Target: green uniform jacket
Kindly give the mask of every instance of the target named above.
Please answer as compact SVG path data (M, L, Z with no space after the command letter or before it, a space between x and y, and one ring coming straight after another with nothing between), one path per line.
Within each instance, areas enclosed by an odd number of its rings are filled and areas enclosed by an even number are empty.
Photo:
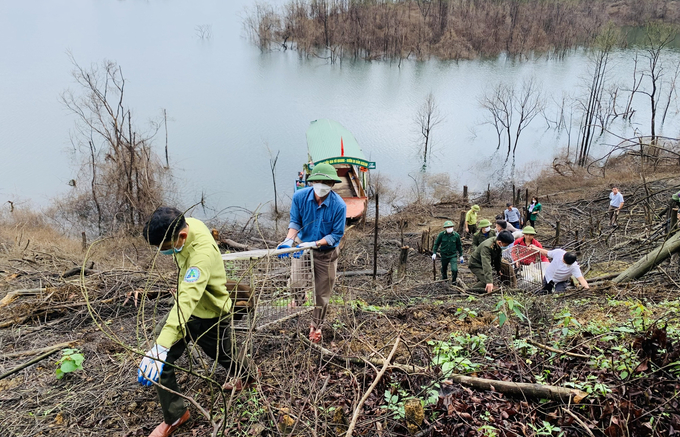
M474 251L481 243L487 239L491 238L495 239L496 235L496 231L493 229L489 231L489 233L485 235L481 230L475 233L473 236L472 247Z
M230 312L232 303L226 288L226 272L219 248L209 230L203 222L193 218L187 218L188 232L187 239L181 251L173 255L179 270L177 292L177 299L157 340L157 344L169 348L178 341L185 337L185 325L191 316L206 319L210 319L219 317Z
M530 218L532 220L536 220L536 218L539 212L541 212L542 208L542 205L539 203L537 203L531 213Z
M434 244L433 253L437 253L439 249L441 257L449 257L458 255L463 257L462 243L459 234L454 231L450 234L445 231L439 232L439 234Z
M491 238L484 241L479 245L470 258L469 265L470 268L482 268L484 273L484 279L487 284L493 283L493 271L500 271L502 250L496 243L496 239L491 239Z
M465 220L468 225L473 225L477 223L477 217L478 213L471 209L467 212L465 216Z

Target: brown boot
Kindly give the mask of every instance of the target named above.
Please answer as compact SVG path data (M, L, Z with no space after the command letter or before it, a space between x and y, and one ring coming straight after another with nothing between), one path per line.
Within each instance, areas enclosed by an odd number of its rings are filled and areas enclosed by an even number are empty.
M154 430L148 437L169 437L173 433L183 424L189 420L190 413L188 409L182 416L182 417L173 424L169 425L164 422L157 426Z

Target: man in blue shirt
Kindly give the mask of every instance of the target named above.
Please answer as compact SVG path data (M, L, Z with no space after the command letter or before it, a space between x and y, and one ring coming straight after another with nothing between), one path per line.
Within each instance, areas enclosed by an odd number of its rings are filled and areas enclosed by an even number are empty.
M321 328L335 281L339 251L338 246L345 230L346 204L338 194L331 190L334 185L341 182L334 167L330 164L322 163L314 166L307 180L311 187L299 190L293 196L290 214L290 221L286 238L277 248L287 248L298 242L297 247L312 249L315 285L315 303L309 335L310 341L317 343L321 341ZM300 273L300 263L293 260L291 276L291 288L296 289L304 279Z
M504 212L504 217L506 222L507 222L516 228L520 230L520 217L521 219L520 213L518 209L513 207L512 203L506 203L507 208Z
M617 227L617 222L619 213L624 204L624 200L622 195L619 191L617 187L612 187L612 190L609 195L610 201L609 210L610 226Z

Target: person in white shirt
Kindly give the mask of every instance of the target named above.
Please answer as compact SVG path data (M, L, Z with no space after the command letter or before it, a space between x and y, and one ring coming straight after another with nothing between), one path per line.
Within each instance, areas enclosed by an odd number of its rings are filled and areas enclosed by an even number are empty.
M610 203L608 211L609 212L610 226L615 227L617 226L618 215L624 204L624 199L617 187L613 187L609 195Z
M532 245L530 247L551 259L552 260L544 272L542 293L552 293L553 291L564 291L566 288L572 276L576 278L582 287L588 289L589 286L581 271L575 255L562 249L554 249L549 251Z

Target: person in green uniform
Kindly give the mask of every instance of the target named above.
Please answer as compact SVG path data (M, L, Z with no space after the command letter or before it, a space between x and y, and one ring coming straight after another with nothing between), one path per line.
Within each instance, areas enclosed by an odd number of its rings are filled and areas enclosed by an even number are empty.
M469 268L473 274L477 277L478 282L470 288L477 290L483 290L488 293L493 291L493 273L496 272L500 275L501 263L501 257L503 248L508 246L514 242L512 234L508 231L502 231L493 239L489 238L481 243L470 257L469 262Z
M227 278L220 251L209 229L199 220L185 217L179 210L171 207L160 207L152 215L143 230L143 236L150 245L157 247L161 254L172 255L179 270L175 303L165 319L160 322L155 331L155 343L142 360L138 370L138 382L145 386L156 385L164 420L148 437L167 437L189 419L189 411L183 398L177 394L180 390L176 380L174 363L181 357L190 341L200 346L206 354L224 367L235 379L229 377L223 388L227 390L241 390L252 378L250 359L244 355L240 360L233 360L232 356L238 356L232 348L230 327L232 302L226 287Z
M477 205L473 205L470 210L466 213L465 218L465 224L464 228L467 235L473 235L477 230L477 216L480 211L480 207Z
M458 263L464 263L462 244L459 234L454 231L454 223L451 221L446 221L443 225L444 231L440 232L434 243L432 259L436 260L438 250L440 252L441 262L441 269L442 279L446 280L448 267L450 265L452 276L452 284L456 283L458 272Z
M473 252L482 242L489 238L496 238L496 232L493 228L492 230L490 221L486 219L479 220L479 230L473 235L472 248Z
M532 199L531 203L528 208L529 216L528 220L533 228L534 226L539 214L542 210L542 206L538 200L538 198L534 196Z

